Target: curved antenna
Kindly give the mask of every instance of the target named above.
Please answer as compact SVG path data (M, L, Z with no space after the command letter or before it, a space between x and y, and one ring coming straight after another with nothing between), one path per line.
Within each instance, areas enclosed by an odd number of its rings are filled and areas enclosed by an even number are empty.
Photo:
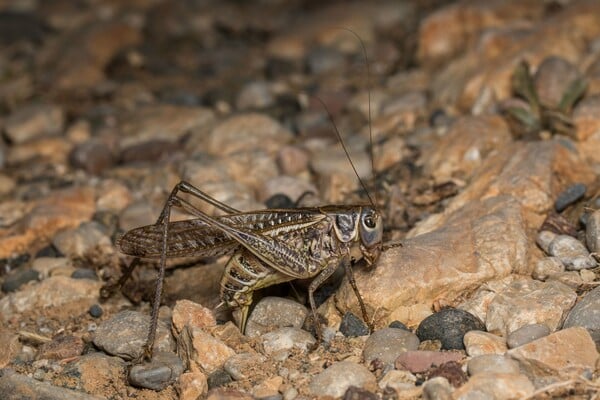
M354 31L347 27L339 26L335 28L347 31L353 35L358 41L360 43L365 61L366 71L366 83L368 94L368 115L369 137L370 144L369 148L369 152L372 174L375 175L373 147L372 117L371 100L370 66L366 47L361 37ZM376 201L374 201L365 184L359 175L351 159L340 133L335 123L332 115L330 111L323 101L320 97L316 97L325 109L334 128L337 136L350 163L353 170L373 207L377 209L377 198L376 191L373 195Z
M358 173L353 162L352 161L346 146L334 120L332 113L322 99L315 95L315 97L322 105L326 111L331 122L334 128L334 130L350 164L353 170L361 185L365 191L370 202L372 206L376 208L376 205L371 197L367 188L364 182Z
M370 71L370 66L366 47L363 40L356 32L349 28L345 27L337 27L352 34L360 43L365 61L366 71L366 83L368 94L368 121L369 131L370 147L369 152L371 164L372 174L375 175L373 147L372 117L371 102L371 94ZM375 200L377 200L376 191L374 194ZM370 197L367 190L367 195Z

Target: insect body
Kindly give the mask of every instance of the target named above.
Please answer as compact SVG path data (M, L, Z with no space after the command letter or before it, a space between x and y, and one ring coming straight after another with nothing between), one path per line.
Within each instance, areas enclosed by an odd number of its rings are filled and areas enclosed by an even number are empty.
M140 258L160 258L160 268L151 329L147 345L151 347L153 340L166 257L195 256L215 256L233 254L226 266L221 282L221 298L229 307L241 309L240 330L244 330L254 291L271 285L296 279L313 278L308 291L310 304L318 337L320 333L313 293L341 264L345 267L360 304L363 315L366 321L366 310L352 276L351 261L364 258L369 265L375 262L381 250L383 226L381 216L373 206L366 205L313 207L309 208L267 210L240 212L212 198L187 182L181 182L173 190L156 224L133 229L125 234L117 244L123 253ZM212 217L199 210L177 194L181 191L193 195L225 211L226 215ZM189 220L169 222L170 211L176 205L191 213L196 218Z

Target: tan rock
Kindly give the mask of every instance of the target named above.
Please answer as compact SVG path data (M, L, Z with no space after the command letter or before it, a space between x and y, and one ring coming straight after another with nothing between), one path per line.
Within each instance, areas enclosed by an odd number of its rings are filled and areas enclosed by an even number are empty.
M501 196L473 202L467 207L456 212L443 227L427 234L402 241L403 246L392 248L383 252L374 268L370 270L360 268L356 270L355 275L358 287L368 308L380 324L387 324L394 311L400 308L413 307L420 309L425 305L430 307L436 301L441 299L450 302L466 291L474 290L486 281L509 275L514 270L524 269L528 258L527 242L519 205L513 198ZM345 281L335 297L335 304L342 312L351 307L356 316L360 314L355 295L349 284ZM407 321L402 321L412 326L421 321Z
M227 359L235 354L235 351L219 340L199 328L186 326L181 332L177 345L179 354L185 359L189 369L193 372L200 371L209 374L222 367Z
M66 90L91 88L104 79L104 68L119 50L137 43L141 40L141 33L128 24L122 22L110 21L87 24L82 24L79 29L68 30L55 45L49 46L41 55L42 63L50 66L52 83L54 87Z
M484 116L469 116L458 119L441 139L438 145L434 147L432 153L423 155L426 170L433 175L436 182L443 183L454 177L467 178L483 163L488 156L512 141L512 136L504 119L496 115Z
M187 372L182 374L178 379L176 386L176 388L181 400L196 400L202 398L208 393L208 385L206 376L201 372L197 371L195 372Z
M180 333L184 328L186 326L202 328L214 326L216 325L216 320L211 310L197 303L187 300L180 300L176 302L172 312L172 317L173 327L176 333Z
M416 236L440 227L459 209L466 206L471 202L478 202L486 198L502 195L512 195L521 205L528 223L538 228L544 220L542 216L553 207L554 200L559 193L571 183L576 182L591 184L596 177L584 159L571 147L558 141L545 141L525 144L521 142L504 146L500 151L488 157L472 178L468 186L449 203L443 213L434 215L421 223L409 233L409 236ZM532 266L528 266L520 273L529 274Z
M279 393L279 389L283 382L283 378L280 376L276 376L264 380L253 388L252 393L256 398L265 398L273 396L277 396Z
M224 121L215 127L208 140L207 148L212 153L219 155L229 155L241 152L248 152L254 150L261 150L274 155L281 147L292 139L292 133L271 117L255 113L249 113L232 117Z
M580 327L572 327L555 332L549 335L508 351L508 355L512 357L530 368L546 370L550 370L554 373L567 369L580 370L587 369L593 371L599 356L595 344L586 328Z
M7 258L13 255L36 249L45 245L54 235L59 230L77 226L82 222L90 219L95 210L93 192L90 188L76 187L67 190L57 191L27 205L29 212L9 228L0 229L0 258Z
M153 105L138 109L123 117L120 127L120 131L124 137L120 140L119 144L122 149L150 140L155 140L160 139L164 140L175 141L191 131L206 129L214 123L214 114L211 110L199 107L195 108L169 105Z
M526 278L516 280L496 295L489 305L485 321L488 332L497 333L505 337L510 333L525 325L534 324L545 324L552 332L559 327L568 311L572 308L577 298L575 291L566 285L557 281L542 282Z
M467 354L472 357L488 354L504 354L507 350L507 345L505 340L501 337L487 332L479 331L470 331L465 334L464 338L464 342Z
M6 155L6 163L12 165L30 162L34 160L38 162L43 161L50 162L56 164L67 164L67 158L73 147L73 145L65 140L61 137L40 137L24 143L18 144L12 147L10 152Z
M490 28L498 28L504 26L514 19L520 19L541 13L543 9L534 2L505 1L501 2L480 3L476 2L460 2L440 9L426 17L421 23L419 31L419 41L418 57L422 62L435 64L439 63L464 49L475 41L481 32Z
M453 399L465 399L469 398L469 393L477 393L481 396L488 396L495 399L511 399L524 398L533 393L535 387L525 375L515 374L493 373L481 373L470 377L468 381L454 392L452 396Z

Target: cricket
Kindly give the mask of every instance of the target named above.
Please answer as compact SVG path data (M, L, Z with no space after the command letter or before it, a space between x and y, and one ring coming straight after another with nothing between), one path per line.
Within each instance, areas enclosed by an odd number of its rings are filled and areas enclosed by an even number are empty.
M116 286L122 286L141 259L158 259L158 269L149 330L144 352L146 359L151 358L157 325L167 259L178 257L216 257L232 255L225 267L220 283L220 299L233 310L239 310L238 328L244 333L255 291L277 284L299 279L312 279L308 288L308 298L318 345L323 338L314 297L315 292L339 267L343 267L360 306L363 319L372 330L365 306L352 274L352 263L364 259L369 267L375 264L383 248L383 218L356 169L330 112L319 98L328 114L338 139L360 184L365 191L369 201L367 204L341 205L330 205L284 209L267 209L252 211L241 211L224 204L186 181L182 181L173 188L155 224L132 229L119 238L116 244L121 252L134 258ZM185 194L207 203L222 211L223 215L209 216L180 195ZM170 220L173 207L191 214L192 219L177 221ZM364 42L352 31L345 29L355 35L361 43L366 62L367 86L369 77L368 59ZM369 129L371 129L370 90L369 91ZM373 169L372 145L370 155Z

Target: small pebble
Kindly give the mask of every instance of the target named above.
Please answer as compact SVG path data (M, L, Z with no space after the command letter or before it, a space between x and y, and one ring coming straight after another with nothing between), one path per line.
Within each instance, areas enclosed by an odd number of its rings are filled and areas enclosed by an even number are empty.
M207 380L209 390L215 388L220 387L232 382L232 377L223 369L218 369L208 375Z
M71 152L69 156L70 163L74 168L81 169L92 175L99 175L105 170L113 166L116 160L116 158L110 148L104 143L96 138L92 138L92 139L77 145Z
M563 329L578 326L586 327L590 334L597 345L600 345L600 287L596 287L585 295L583 297L569 312L563 324Z
M576 202L582 198L585 194L587 189L586 184L578 183L570 186L558 195L554 205L556 211L560 213L566 209L570 205Z
M385 364L393 364L398 356L402 353L408 350L416 350L420 343L419 339L414 333L405 330L392 328L383 328L370 335L366 341L363 350L363 355L366 365L370 364L374 360L378 360Z
M245 334L250 337L257 337L268 331L274 327L292 327L301 328L309 312L305 306L293 300L279 297L263 297L255 306L248 318Z
M128 378L131 385L137 387L146 388L159 391L163 389L176 380L183 372L185 368L183 362L175 353L169 352L160 352L154 352L152 359L148 362L143 364L134 365L130 370Z
M556 233L547 230L543 230L538 233L538 234L536 238L536 244L547 254L549 254L549 247L551 242L558 236Z
M454 389L450 384L446 378L442 377L435 377L428 380L423 384L423 398L426 400L452 400L452 393ZM491 399L485 398L485 400L489 400ZM480 400L477 397L476 400Z
M265 207L273 209L288 209L295 208L295 202L286 195L282 193L277 193L268 198L265 202Z
M399 390L410 388L415 386L417 380L416 376L409 372L410 371L392 369L385 374L378 383L379 388L382 389L389 387Z
M464 336L464 342L467 354L471 357L484 354L503 354L507 351L507 347L505 339L499 336L486 332L474 330L467 332Z
M586 223L586 233L585 235L587 248L588 248L590 252L596 253L600 253L600 210L596 210L587 216Z
M352 337L365 336L369 334L369 329L365 323L360 319L350 312L346 312L343 316L340 325L339 330L344 336L348 337Z
M208 383L205 374L199 371L190 371L182 374L177 381L176 386L177 392L179 395L179 399L184 400L193 399L195 400L205 398L208 390Z
M143 347L146 342L150 320L150 316L139 312L131 311L122 311L101 323L93 334L93 342L95 345L109 354L118 356L126 360L136 359L142 355L143 351ZM170 330L164 322L159 319L154 346L154 351L171 351L174 347L174 341L171 335Z
M103 310L101 306L97 304L93 304L89 309L89 314L94 318L98 318L102 316L103 312Z
M467 370L470 376L481 373L513 374L511 373L517 374L521 371L518 362L510 358L503 355L494 354L478 355L470 359L467 364Z
M400 329L408 331L410 331L410 330L405 324L400 321L396 321L398 320L391 322L388 327L391 328Z
M84 268L78 268L71 274L71 278L76 279L85 279L98 280L98 278L95 271L90 269Z
M92 221L90 222L85 222L76 228L64 230L56 234L53 239L53 244L61 253L73 258L84 258L89 251L96 249L100 246L112 247L111 239L105 234L101 225L98 222Z
M4 280L1 287L3 292L7 293L16 291L23 285L31 281L36 281L40 279L40 274L38 271L31 268L20 268L7 275Z
M537 261L531 276L535 279L544 281L549 277L561 273L565 271L565 267L558 257L545 257Z
M343 361L332 364L329 368L314 376L313 376L309 384L309 391L314 396L330 396L338 398L343 396L349 387L353 386L369 390L373 390L377 389L375 376L364 366L350 361Z
M475 316L463 310L450 308L447 308L431 315L422 321L416 331L416 334L420 340L440 340L442 344L442 349L450 350L451 349L457 349L461 350L465 348L463 340L465 333L474 330L478 330L485 331L485 325Z
M557 235L548 246L548 253L552 256L558 257L567 270L576 270L594 268L597 264L582 243L574 237L566 235Z
M310 333L299 328L289 327L284 327L265 334L260 337L266 354L272 354L297 348L306 351L314 346L316 340Z

